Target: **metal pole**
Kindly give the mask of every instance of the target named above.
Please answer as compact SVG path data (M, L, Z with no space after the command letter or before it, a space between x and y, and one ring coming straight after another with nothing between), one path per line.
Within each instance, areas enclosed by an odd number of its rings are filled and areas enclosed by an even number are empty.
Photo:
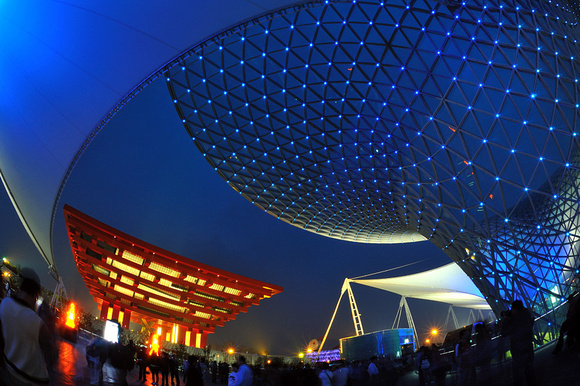
M331 327L335 317L343 295L346 290L347 282L350 279L345 279L345 281L341 290L341 293L337 303L332 317L318 350L318 356L322 350L324 344L326 340Z

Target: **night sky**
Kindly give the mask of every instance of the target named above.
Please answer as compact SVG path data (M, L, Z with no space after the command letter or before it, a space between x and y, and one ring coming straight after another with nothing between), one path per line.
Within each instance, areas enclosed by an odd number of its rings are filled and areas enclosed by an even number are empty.
M99 134L82 157L64 191L55 225L54 248L56 263L70 297L97 316L97 308L76 269L66 235L62 207L65 203L121 231L170 251L206 264L284 287L282 293L264 301L208 336L208 344L218 349L228 342L259 353L292 355L303 349L310 339L323 336L339 296L343 280L416 262L411 266L386 273L383 277L409 274L437 267L450 262L449 258L429 242L388 245L357 244L318 236L279 221L248 202L226 184L200 154L179 121L162 78L149 86L124 108ZM4 219L0 239L0 253L16 264L33 266L39 273L45 286L51 288L57 283L47 275L46 265L26 234L3 188L0 198L0 216ZM366 332L391 328L400 300L400 296L354 284L353 288ZM432 326L443 324L447 315L447 305L409 299L420 337ZM343 300L325 348L337 346L339 338L355 335L347 299ZM468 310L456 310L461 323L467 319Z

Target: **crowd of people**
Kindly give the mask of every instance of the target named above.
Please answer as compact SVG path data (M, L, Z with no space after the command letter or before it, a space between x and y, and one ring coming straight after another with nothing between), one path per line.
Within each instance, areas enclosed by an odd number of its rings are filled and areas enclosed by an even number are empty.
M138 382L154 385L165 386L180 386L183 382L184 386L200 386L214 384L228 384L228 386L251 386L253 382L253 370L246 364L244 356L239 356L237 363L232 364L232 371L229 364L212 362L208 365L203 357L189 355L184 359L165 351L151 351L144 347L137 347L130 341L126 346L119 343L112 343L96 336L86 347L86 354L87 364L90 370L90 385L127 385L127 374L133 370L138 371Z
M139 373L138 381L146 384L166 386L180 386L182 383L187 386L204 386L221 384L231 386L273 386L277 385L332 386L395 385L399 376L409 369L400 359L392 360L388 355L380 358L375 356L366 361L362 361L309 364L299 364L291 365L280 362L263 366L254 366L247 364L244 356L239 355L236 362L232 364L214 361L207 363L204 358L190 355L184 360L176 355L165 352L157 353L149 353L143 348L137 348L131 343L126 345L108 342L97 336L86 348L87 363L90 370L90 385L126 385L128 372L134 369Z
M535 386L533 338L533 318L521 301L517 300L512 303L510 310L504 312L493 328L482 322L475 323L469 328L464 328L459 331L459 338L451 352L445 353L436 346L426 347L421 347L417 356L417 369L419 373L420 385L432 384L437 385L445 385L445 379L448 372L454 370L457 386L484 385L490 383L493 372L491 368L492 362L502 363L506 356L506 352L510 349L512 357L512 371L515 385L523 385L524 378L528 386ZM492 344L492 335L496 335L494 339Z
M459 331L459 338L451 353L446 353L440 348L434 345L430 347L421 347L418 351L416 358L416 370L419 374L420 385L432 384L437 385L445 385L445 379L448 372L454 370L458 386L486 385L491 383L493 375L503 368L502 363L506 358L508 349L511 354L511 372L514 385L522 385L533 386L537 384L537 379L534 367L534 319L521 300L514 300L511 305L510 309L501 313L500 319L491 327L482 322L475 323L471 328L465 328ZM580 349L580 296L575 293L568 297L568 309L566 321L562 325L559 338L555 348L552 354L558 355L564 347L576 350ZM492 363L499 364L493 372Z
M369 385L394 385L400 374L399 366L387 357L378 358L374 356L372 360L347 362L343 361L328 363L323 362L315 364L303 363L289 364L280 362L262 366L258 365L254 366L245 363L245 358L241 355L236 363L232 364L229 371L229 365L224 363L218 364L214 361L209 367L209 373L207 377L212 381L204 383L204 386L222 384L230 386L240 385L269 386L315 386L320 385L324 386ZM376 366L377 374L369 373L369 365ZM222 378L229 372L227 379Z
M214 361L207 363L205 358L192 355L185 358L164 351L156 352L134 345L132 341L127 344L113 343L96 336L86 347L86 358L90 376L89 383L95 385L126 385L128 372L138 368L138 381L152 385L203 386L222 384L230 386L266 386L289 385L354 386L395 385L400 375L410 370L418 372L420 385L445 385L447 375L453 371L455 383L459 386L466 386L491 383L491 367L494 362L503 363L507 349L511 351L512 377L515 385L535 385L537 381L534 370L534 320L530 312L520 300L515 300L492 328L481 321L461 330L452 349L447 351L438 346L422 347L409 358L374 357L361 361L287 365L282 362L262 367L248 365L243 355L237 356L237 362L231 365ZM21 282L19 288L6 298L0 292L0 348L3 353L0 357L0 386L45 385L50 383L50 370L55 360L53 323L45 305L37 308L37 300L41 290L40 279L33 269L22 268L20 272ZM566 348L580 348L580 296L575 293L568 297L568 311L553 354L557 355Z

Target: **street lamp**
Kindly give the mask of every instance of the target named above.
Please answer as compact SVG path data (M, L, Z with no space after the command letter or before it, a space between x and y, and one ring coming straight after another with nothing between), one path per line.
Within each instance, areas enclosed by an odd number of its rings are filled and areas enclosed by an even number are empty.
M429 334L430 338L430 339L434 344L437 340L437 337L439 333L439 330L436 328L432 328Z
M231 363L235 362L235 349L233 348L228 348L227 352L228 356L228 362L232 362ZM233 360L232 358L233 355Z

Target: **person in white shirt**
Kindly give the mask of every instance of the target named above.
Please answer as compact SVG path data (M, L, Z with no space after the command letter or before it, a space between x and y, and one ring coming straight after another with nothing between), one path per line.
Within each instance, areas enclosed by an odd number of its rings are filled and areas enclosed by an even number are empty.
M51 336L48 328L40 317L35 313L35 304L41 291L40 279L34 270L27 268L22 268L20 272L21 281L20 288L15 296L3 299L0 305L0 319L4 344L4 355L6 363L3 370L4 380L8 385L44 385L49 383L49 375L47 367L52 359Z
M240 356L238 359L239 368L236 374L234 386L252 386L253 380L253 373L250 367L246 364L246 360L244 356Z
M379 370L377 366L378 360L379 359L375 356L374 356L370 358L370 363L367 370L369 374L370 378L370 382L372 386L378 384L379 380Z

